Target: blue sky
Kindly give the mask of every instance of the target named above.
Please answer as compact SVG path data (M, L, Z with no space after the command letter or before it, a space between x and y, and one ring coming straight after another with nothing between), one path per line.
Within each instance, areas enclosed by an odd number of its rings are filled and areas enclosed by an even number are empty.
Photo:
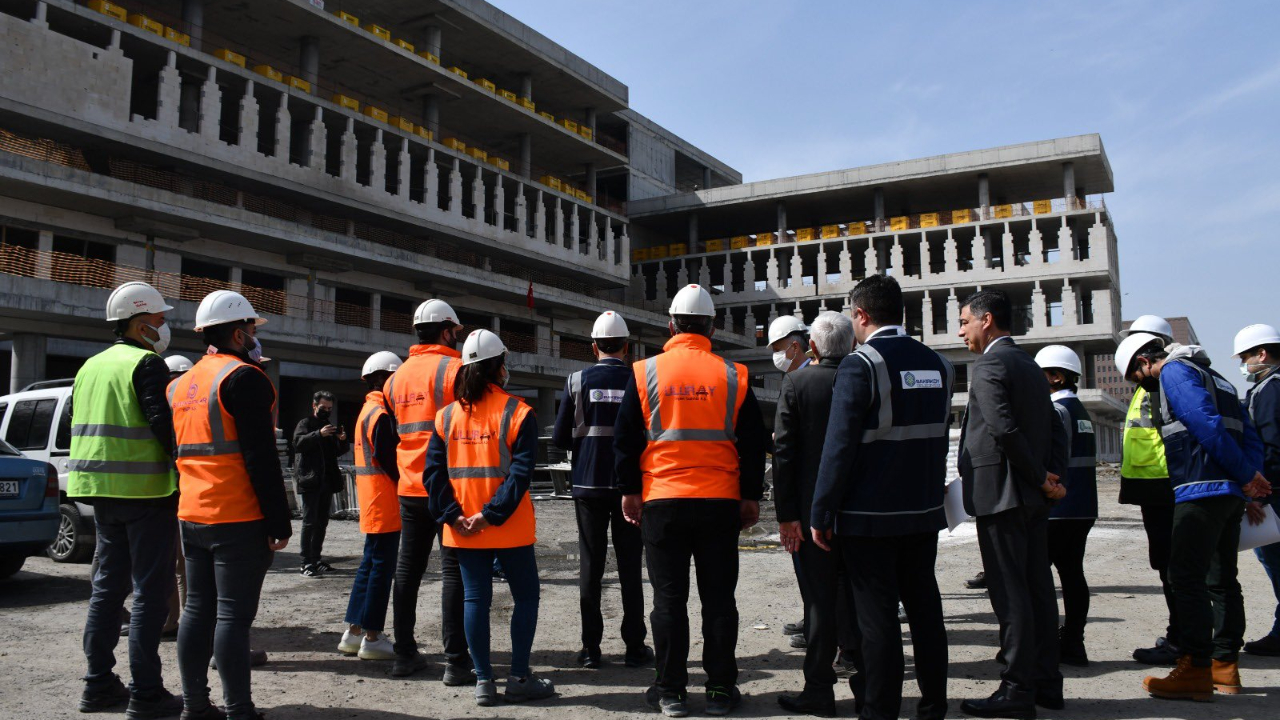
M831 0L652 0L493 0L495 4L630 86L630 106L740 170L747 181L780 177L1092 132L1100 133L1115 175L1116 191L1107 197L1119 240L1124 316L1148 313L1189 316L1220 372L1238 380L1230 345L1236 330L1255 321L1280 325L1276 280L1280 262L1280 55L1280 2L880 3Z

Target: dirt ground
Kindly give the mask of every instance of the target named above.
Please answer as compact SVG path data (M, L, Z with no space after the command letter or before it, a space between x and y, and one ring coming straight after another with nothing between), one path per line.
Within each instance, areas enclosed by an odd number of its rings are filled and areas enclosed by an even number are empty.
M267 579L252 645L270 652L270 664L254 671L255 702L273 720L309 718L383 720L462 717L503 718L626 717L646 712L641 693L652 680L652 670L629 670L621 664L620 603L616 581L605 581L605 654L612 663L597 672L572 668L579 637L576 527L568 500L537 502L542 602L533 662L535 670L554 681L560 694L552 700L519 706L475 707L471 687L447 688L440 681L437 559L433 557L419 612L419 639L434 661L426 673L404 680L388 676L389 664L342 657L336 653L347 597L362 543L356 522L332 521L325 550L338 570L323 580L306 579L297 573L297 521L293 543L279 554ZM1088 669L1065 668L1067 708L1057 712L1041 711L1040 718L1167 718L1280 718L1280 659L1242 656L1244 694L1207 704L1154 700L1139 685L1147 669L1129 659L1133 648L1149 645L1164 628L1165 610L1155 574L1147 567L1145 537L1135 508L1117 505L1115 476L1101 482L1102 519L1091 534L1087 570L1094 595L1086 643L1093 663ZM74 718L84 664L80 640L90 587L87 565L58 565L44 558L32 558L22 573L0 583L0 615L7 639L0 646L0 718ZM791 562L779 547L771 507L764 507L762 525L743 537L738 602L741 620L738 648L744 704L736 714L745 717L783 717L776 696L801 687L802 652L789 649L780 627L801 617ZM961 717L959 701L991 693L997 679L995 619L985 592L965 589L963 583L980 565L972 523L942 535L937 568L951 646L950 717ZM1251 639L1266 633L1276 603L1260 564L1250 553L1239 556ZM511 597L500 587L495 593L494 656L499 678L509 657L506 624ZM701 711L697 597L692 599L691 708L696 717ZM166 640L161 650L167 687L180 690L174 643ZM908 680L903 712L909 718L918 694L912 680L908 642ZM846 686L836 686L840 716L854 716L852 700ZM127 658L121 644L117 669L127 678ZM216 672L211 678L215 700L221 697Z

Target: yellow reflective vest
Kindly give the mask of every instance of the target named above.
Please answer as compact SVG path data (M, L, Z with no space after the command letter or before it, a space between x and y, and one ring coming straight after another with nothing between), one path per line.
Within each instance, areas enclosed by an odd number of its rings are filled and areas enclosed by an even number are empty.
M1123 450L1121 474L1123 478L1136 479L1152 479L1163 480L1168 478L1165 449L1159 428L1153 423L1151 407L1151 396L1140 386L1135 392L1128 411L1123 436Z

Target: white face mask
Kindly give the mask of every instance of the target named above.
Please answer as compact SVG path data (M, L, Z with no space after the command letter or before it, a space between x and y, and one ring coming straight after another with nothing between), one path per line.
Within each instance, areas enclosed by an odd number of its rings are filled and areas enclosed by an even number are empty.
M246 352L249 358L255 362L260 362L263 355L263 348L261 343L257 340L256 336L250 336L250 340L252 341L252 345L246 348Z
M143 340L151 345L153 351L159 354L164 353L171 341L171 330L167 323L163 323L158 326L148 326L157 333L157 339L153 341L143 333L142 335Z
M778 370L785 373L789 371L792 361L788 354L793 344L783 350L774 352L772 357L773 363Z
M1243 363L1239 367L1240 372L1247 382L1256 383L1271 370L1271 366L1264 364ZM1251 367L1257 369L1250 371Z

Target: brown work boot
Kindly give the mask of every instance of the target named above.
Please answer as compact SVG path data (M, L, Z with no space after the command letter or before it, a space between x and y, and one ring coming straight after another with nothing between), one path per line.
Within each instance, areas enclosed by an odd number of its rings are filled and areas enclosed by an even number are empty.
M1214 659L1212 663L1211 676L1216 691L1226 694L1239 694L1242 690L1238 662L1234 661L1222 661Z
M1167 699L1188 699L1204 702L1212 701L1214 690L1214 675L1210 667L1197 667L1192 664L1191 655L1182 655L1174 669L1164 678L1149 676L1144 679L1143 686L1152 696Z

